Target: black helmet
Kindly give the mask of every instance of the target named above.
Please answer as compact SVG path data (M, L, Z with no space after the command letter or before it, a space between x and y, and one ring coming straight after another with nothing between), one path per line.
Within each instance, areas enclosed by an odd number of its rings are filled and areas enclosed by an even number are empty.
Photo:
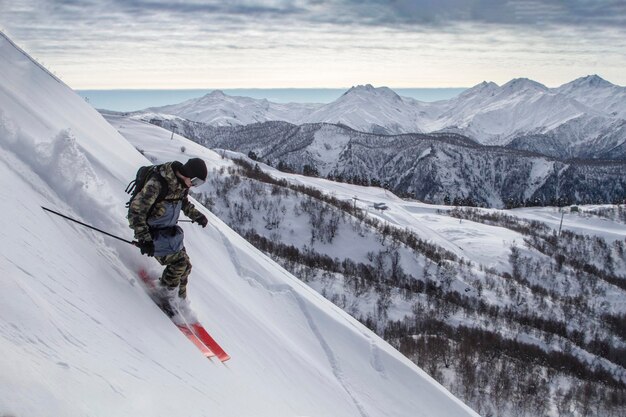
M190 158L182 167L180 172L185 176L191 178L198 178L206 182L207 174L207 168L205 163L202 159L198 158Z

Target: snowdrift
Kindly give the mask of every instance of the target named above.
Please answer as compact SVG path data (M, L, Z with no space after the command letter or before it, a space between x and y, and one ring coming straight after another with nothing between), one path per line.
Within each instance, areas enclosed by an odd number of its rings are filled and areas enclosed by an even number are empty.
M186 246L193 263L189 289L191 304L204 325L233 358L226 365L204 358L147 297L136 277L142 267L158 275L162 269L153 259L141 256L135 248L42 211L42 204L127 239L133 238L125 220L124 187L139 166L149 162L82 99L0 33L0 179L4 197L0 201L2 243L0 257L0 415L25 416L340 416L457 417L477 415L393 348L275 264L204 209L210 224L204 229L185 223ZM189 141L183 158L197 156L205 159L210 168L228 164L216 154Z

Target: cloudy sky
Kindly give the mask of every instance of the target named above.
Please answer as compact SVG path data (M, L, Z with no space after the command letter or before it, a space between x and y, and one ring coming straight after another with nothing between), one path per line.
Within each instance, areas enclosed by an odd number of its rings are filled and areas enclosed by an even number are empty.
M347 87L360 84L395 87L468 87L485 80L501 84L517 77L527 77L553 87L587 74L597 74L616 84L626 85L626 0L598 0L265 0L0 0L0 30L75 89L146 88L210 88Z

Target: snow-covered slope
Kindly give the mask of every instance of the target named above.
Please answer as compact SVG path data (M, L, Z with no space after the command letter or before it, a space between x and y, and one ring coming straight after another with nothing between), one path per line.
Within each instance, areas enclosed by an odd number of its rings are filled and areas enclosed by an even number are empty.
M186 246L194 265L188 293L194 309L211 333L233 357L226 366L205 360L148 298L136 280L137 269L145 268L157 275L161 269L153 259L140 256L135 248L54 217L39 208L43 204L127 238L132 238L125 219L123 186L147 160L77 95L39 66L2 34L0 38L0 174L5 197L0 201L2 244L0 260L0 414L22 416L172 416L470 416L477 415L378 337L265 257L204 209L211 222L205 230L186 224ZM163 136L147 139L161 142L159 159L202 157L212 169L228 163L210 150L177 137L173 142L165 131ZM180 155L181 143L187 150Z

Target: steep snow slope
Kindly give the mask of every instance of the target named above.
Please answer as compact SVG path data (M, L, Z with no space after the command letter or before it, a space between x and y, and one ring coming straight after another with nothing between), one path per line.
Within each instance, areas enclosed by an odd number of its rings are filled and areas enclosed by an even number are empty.
M125 183L146 160L102 118L67 87L37 65L2 34L0 38L0 142L0 178L7 197L0 200L2 245L0 260L0 414L50 416L172 416L471 416L475 414L391 347L250 246L205 209L210 222L206 229L185 225L187 249L194 263L189 290L191 302L202 321L233 358L226 366L205 360L157 309L137 283L136 270L146 268L156 275L161 269L154 260L140 256L135 248L55 217L40 209L40 205L49 206L126 238L132 237L124 219ZM161 158L200 156L214 169L227 163L213 152L178 138L172 142L164 131ZM181 143L188 149L185 155L180 154Z

